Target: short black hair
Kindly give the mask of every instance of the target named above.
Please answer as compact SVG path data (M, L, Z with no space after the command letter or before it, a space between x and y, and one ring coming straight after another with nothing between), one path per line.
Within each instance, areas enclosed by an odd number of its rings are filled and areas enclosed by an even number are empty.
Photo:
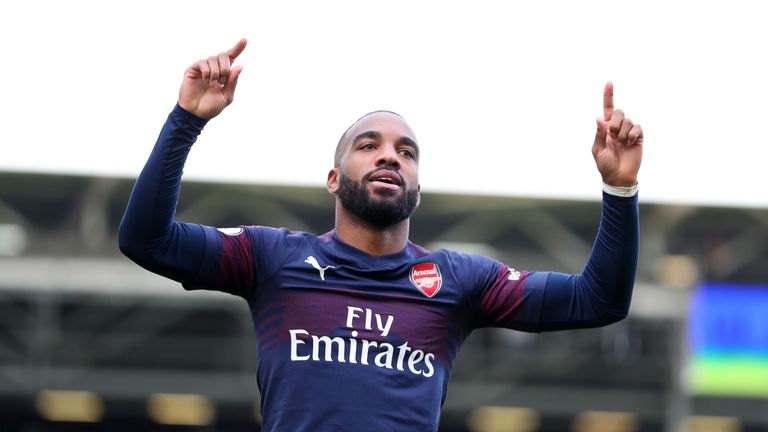
M338 167L340 164L344 146L344 142L350 130L359 122L368 116L373 114L380 113L387 113L392 114L404 120L404 118L399 114L395 112L387 110L376 110L368 113L360 117L347 128L340 138L337 144L334 156L334 167Z

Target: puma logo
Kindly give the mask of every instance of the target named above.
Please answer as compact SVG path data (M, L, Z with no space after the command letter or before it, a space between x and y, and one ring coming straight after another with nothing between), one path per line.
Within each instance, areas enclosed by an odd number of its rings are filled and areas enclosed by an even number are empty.
M324 274L327 269L333 269L336 267L332 266L321 267L315 257L311 256L308 256L305 260L304 262L310 265L317 270L318 270L321 278L324 282Z

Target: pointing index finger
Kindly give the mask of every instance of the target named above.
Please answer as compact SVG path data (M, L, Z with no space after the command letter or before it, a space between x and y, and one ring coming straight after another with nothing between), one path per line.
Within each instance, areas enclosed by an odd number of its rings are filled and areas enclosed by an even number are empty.
M612 116L614 111L613 90L613 82L607 82L604 88L603 102L604 116L604 120L610 120Z
M230 61L234 61L244 50L247 44L247 40L245 38L241 38L232 48L230 48L227 52L228 57L229 55Z

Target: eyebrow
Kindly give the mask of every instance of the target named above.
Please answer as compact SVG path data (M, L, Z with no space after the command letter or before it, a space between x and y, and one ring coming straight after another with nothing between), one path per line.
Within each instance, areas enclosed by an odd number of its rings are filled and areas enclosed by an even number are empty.
M352 142L354 143L360 140L365 138L374 139L379 139L383 136L379 132L373 131L365 131L355 136ZM420 149L417 143L412 139L403 135L398 141L399 144L403 144L411 147L415 150L418 155Z
M359 134L354 138L352 142L354 143L360 140L365 138L374 139L380 139L382 135L378 132L374 131L366 131Z

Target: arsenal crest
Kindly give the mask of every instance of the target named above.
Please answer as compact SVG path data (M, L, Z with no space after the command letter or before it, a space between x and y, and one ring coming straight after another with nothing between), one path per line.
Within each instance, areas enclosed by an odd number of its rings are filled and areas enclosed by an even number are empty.
M434 263L421 263L413 266L410 272L410 280L416 288L420 290L425 295L430 298L434 296L440 289L442 285L442 277L438 266Z

